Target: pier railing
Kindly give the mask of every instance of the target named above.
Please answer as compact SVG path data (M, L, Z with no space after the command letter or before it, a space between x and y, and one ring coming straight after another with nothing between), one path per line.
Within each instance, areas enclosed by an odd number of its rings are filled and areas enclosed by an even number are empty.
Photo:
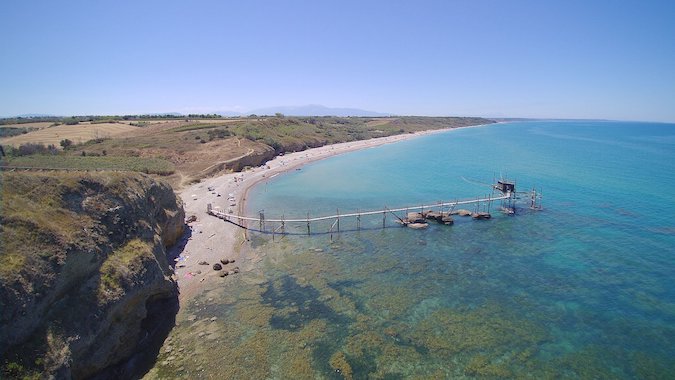
M345 218L363 216L374 215L392 212L398 212L414 210L421 210L434 208L453 207L464 205L484 203L490 203L494 201L510 199L512 194L510 193L499 196L473 199L459 200L448 202L440 202L415 206L402 207L398 208L386 208L379 210L375 210L355 212L342 214L337 213L333 215L302 218L280 219L267 219L260 216L255 217L231 214L213 209L207 209L208 213L214 216L229 219L246 220L244 221L285 222L289 223L296 222L315 222L340 218Z
M227 213L213 208L211 204L207 204L207 214L214 216L248 230L247 222L256 222L259 226L259 231L273 234L286 234L286 223L306 223L307 235L312 235L312 224L324 221L333 221L326 233L331 234L331 239L334 232L340 232L340 221L349 218L356 218L356 230L361 229L361 218L365 216L382 215L382 228L386 227L387 214L392 214L403 224L409 224L405 219L407 215L402 218L395 213L400 212L414 212L418 210L422 213L436 209L440 209L442 214L444 208L448 209L448 216L456 206L473 205L487 205L488 210L493 201L506 201L511 202L516 198L515 193L508 192L495 196L489 196L444 202L434 202L413 206L390 208L385 206L383 209L352 212L341 214L338 209L335 214L330 215L309 217L309 212L305 218L266 218L262 209L258 216L250 216ZM274 224L270 231L266 230L266 223ZM508 203L509 209L513 207L512 203Z

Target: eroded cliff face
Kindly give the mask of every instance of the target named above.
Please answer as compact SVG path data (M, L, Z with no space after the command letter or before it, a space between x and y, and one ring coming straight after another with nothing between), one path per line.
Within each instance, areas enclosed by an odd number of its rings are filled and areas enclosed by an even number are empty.
M184 221L182 203L169 186L142 174L120 173L1 173L0 240L0 336L3 377L22 376L34 374L54 375L58 378L86 378L130 356L146 334L142 330L143 321L148 319L147 308L157 301L176 298L177 288L165 250L182 236Z

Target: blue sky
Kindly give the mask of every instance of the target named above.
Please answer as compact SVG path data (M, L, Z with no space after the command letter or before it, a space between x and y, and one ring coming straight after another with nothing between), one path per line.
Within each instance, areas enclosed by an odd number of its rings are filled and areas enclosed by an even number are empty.
M675 122L675 1L413 1L109 1L53 1L4 0L0 1L0 116L29 113L70 114L126 114L130 113L244 111L267 106L318 104L334 107L352 107L397 114L511 117L600 118Z

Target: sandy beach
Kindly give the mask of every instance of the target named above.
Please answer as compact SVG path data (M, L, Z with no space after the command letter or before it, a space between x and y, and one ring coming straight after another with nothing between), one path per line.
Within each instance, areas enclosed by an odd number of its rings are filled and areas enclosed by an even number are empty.
M181 303L199 293L205 282L228 280L219 277L217 272L211 267L222 259L235 259L235 264L228 265L227 270L237 266L243 271L254 270L261 257L256 257L253 251L247 249L246 236L243 229L207 214L207 204L222 211L242 216L248 190L259 182L267 180L277 175L297 168L314 161L349 152L383 145L431 134L441 133L460 128L452 128L407 134L329 145L275 157L264 165L241 172L225 174L217 177L209 178L183 189L179 193L184 203L186 216L196 216L197 220L189 224L191 234L181 254L177 259L175 272L179 286Z

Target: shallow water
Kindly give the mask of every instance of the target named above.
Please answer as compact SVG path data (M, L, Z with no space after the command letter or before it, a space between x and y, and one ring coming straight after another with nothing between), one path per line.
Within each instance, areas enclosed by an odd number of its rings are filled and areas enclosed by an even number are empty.
M454 226L432 224L425 231L397 227L390 214L383 230L381 216L363 218L361 231L304 236L306 225L286 226L298 235L272 238L270 234L252 234L252 244L263 256L263 262L241 264L254 269L211 289L181 311L184 321L172 332L173 346L184 349L161 354L154 374L161 376L232 378L443 378L473 377L592 378L665 378L675 373L675 291L671 285L675 266L675 175L675 124L595 122L525 122L459 130L365 150L317 162L256 187L249 195L251 215L264 208L266 217L302 217L370 209L406 206L489 194L493 178L502 175L517 179L519 190L543 189L543 211L520 210L516 217L496 213L488 222L456 217ZM354 221L342 220L342 230L357 229ZM331 223L311 226L316 231L327 231Z

